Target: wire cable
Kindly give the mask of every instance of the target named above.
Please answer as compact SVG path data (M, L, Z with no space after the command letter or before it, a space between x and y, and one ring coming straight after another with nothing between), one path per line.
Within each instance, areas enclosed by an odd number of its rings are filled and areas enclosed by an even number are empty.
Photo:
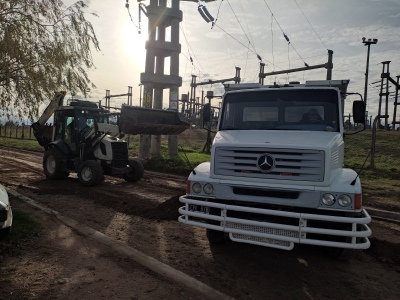
M254 53L256 53L258 58L262 61L261 56L259 56L254 46L251 42L250 39L247 34L242 25L229 1L230 0L227 0L227 2L231 9L236 19L240 26L240 28L241 28L249 43L252 47L254 51Z
M129 7L126 7L131 21L132 23L137 29L141 30L140 26L137 26L133 20L132 15L131 15Z
M246 58L245 63L244 73L243 80L243 82L246 78L247 65L249 56L249 50L247 50Z
M211 29L213 28L218 19L220 10L223 0L221 0L220 4L217 11L217 15L214 22L213 23Z
M254 42L252 37L251 32L249 28L247 20L246 15L244 12L243 5L242 6L242 1L240 0L239 1L241 8L243 16L246 26L247 31L249 32L250 38L251 41L254 46Z
M305 14L301 8L296 0L294 0L294 1L307 21L310 26L313 30L316 35L326 49L328 50L327 46L325 44L320 37L314 28Z
M267 0L264 0L264 2L266 5L268 9L272 15L281 31L285 39L290 45L299 57L308 68L308 66L307 64L298 52L291 42L289 38L285 33L279 23L277 19L274 15L271 9L266 1Z
M254 54L256 54L258 59L262 61L263 60L259 54L254 50L247 46L242 42L235 37L231 34L229 33L220 26L217 24L215 24L216 26L217 27L237 42L250 51ZM264 61L269 62L267 63L271 64L271 62L266 60Z
M199 72L202 72L205 77L205 73L204 70L196 56L191 46L190 45L186 35L181 26L180 25L180 29L185 39L188 50L190 57L190 58L185 56L182 52L181 54L182 54L191 62L193 66L195 66L194 61L189 51L191 51L191 52L193 56L196 60L196 61L199 66Z
M234 58L232 54L232 50L229 44L229 42L226 35L224 35L224 38L227 45L229 55L233 63L234 68L235 67L237 66ZM220 20L222 26L224 26L224 24L222 20Z

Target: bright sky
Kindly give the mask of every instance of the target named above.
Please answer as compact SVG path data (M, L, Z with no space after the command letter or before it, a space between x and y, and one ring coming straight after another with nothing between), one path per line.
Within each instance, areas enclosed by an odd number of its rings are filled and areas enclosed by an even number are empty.
M350 79L351 84L348 91L364 94L367 48L362 42L362 37L379 39L377 45L371 45L367 109L374 117L378 110L380 82L383 61L391 61L390 68L391 77L395 79L400 73L400 0L282 0L278 1L266 0L219 0L204 4L213 17L217 18L216 25L212 28L211 23L206 23L197 11L198 3L182 1L180 8L183 12L183 20L180 26L180 42L182 46L182 52L180 56L180 75L183 79L183 86L179 89L179 94L190 92L191 74L197 75L197 82L230 78L235 76L235 67L241 67L241 82L258 82L259 62L257 54L261 56L266 65L265 72L304 67L305 61L309 66L327 63L327 49L333 50L333 79ZM91 99L96 100L104 99L106 88L113 94L127 93L129 85L133 87L133 105L139 105L139 94L140 73L144 72L145 52L144 48L147 37L147 17L142 13L141 35L133 23L138 24L138 8L136 0L129 0L132 23L125 5L126 0L90 0L89 11L99 14L97 18L90 17L100 43L101 52L93 54L96 68L89 76L98 88L92 90ZM265 78L265 83L312 80L326 79L326 69L317 70ZM214 95L222 95L222 84L214 84L197 87L197 96L201 95L201 89L214 91ZM126 98L113 98L111 105L117 105L127 101ZM389 103L390 122L392 117L394 99L390 98ZM282 31L290 38L290 46L285 39ZM168 107L168 97L164 97L164 107ZM142 1L147 6L150 1ZM389 90L394 93L394 86ZM74 1L66 0L66 4ZM194 63L189 62L191 56Z

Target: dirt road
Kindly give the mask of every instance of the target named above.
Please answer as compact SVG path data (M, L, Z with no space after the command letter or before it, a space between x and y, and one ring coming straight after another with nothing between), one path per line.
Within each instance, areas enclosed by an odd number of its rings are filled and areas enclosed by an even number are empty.
M178 196L185 192L185 181L177 177L158 177L148 174L138 183L126 183L123 179L107 178L101 186L94 188L82 187L74 174L62 181L48 181L43 174L40 155L0 150L0 183L62 214L97 230L121 243L128 245L162 262L197 279L222 293L238 299L397 299L400 294L400 263L392 253L400 253L399 225L374 220L371 226L374 236L370 250L358 253L349 262L338 262L326 256L320 248L298 245L290 252L227 241L220 245L210 247L203 230L182 225L177 221L179 204ZM12 198L13 207L28 211L45 226L42 233L24 248L30 250L8 256L2 253L1 271L9 275L9 299L162 299L202 299L202 296L185 287L153 273L127 258L115 253L105 246L78 234L53 217ZM21 297L11 297L20 293Z

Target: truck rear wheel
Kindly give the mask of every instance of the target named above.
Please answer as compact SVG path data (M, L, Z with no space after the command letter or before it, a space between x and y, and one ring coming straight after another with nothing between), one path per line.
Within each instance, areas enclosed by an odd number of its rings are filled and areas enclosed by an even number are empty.
M80 183L85 186L94 186L98 184L105 179L104 178L103 170L100 164L93 160L88 160L83 162L82 162L79 168L78 174L78 178Z
M43 167L46 178L54 180L67 178L69 176L69 172L65 171L64 164L63 160L65 159L65 155L57 148L50 148L44 153L43 160Z
M129 172L125 174L123 174L123 178L128 182L136 182L140 180L143 177L144 173L144 168L142 164L139 160L129 160L129 164L130 168Z

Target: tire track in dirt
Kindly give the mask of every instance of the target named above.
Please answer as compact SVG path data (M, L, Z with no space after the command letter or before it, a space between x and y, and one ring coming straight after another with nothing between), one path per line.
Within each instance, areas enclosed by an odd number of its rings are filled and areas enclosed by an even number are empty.
M184 193L185 184L166 178L157 178L149 174L133 185L117 178L107 178L101 186L90 188L81 186L76 178L72 175L64 181L47 181L41 169L40 157L26 154L25 161L37 163L28 165L18 161L6 160L1 162L7 171L0 174L0 180L10 182L10 178L18 179L21 186L12 185L21 193L44 205L80 222L112 238L137 249L179 270L224 293L239 299L263 299L267 298L304 299L354 298L361 299L396 299L400 293L400 274L397 266L362 252L348 263L339 263L325 256L319 248L299 245L289 252L227 241L219 245L209 245L204 230L181 225L172 214L165 218L169 209L176 213L179 205L178 196ZM24 178L19 174L21 169L30 176Z

